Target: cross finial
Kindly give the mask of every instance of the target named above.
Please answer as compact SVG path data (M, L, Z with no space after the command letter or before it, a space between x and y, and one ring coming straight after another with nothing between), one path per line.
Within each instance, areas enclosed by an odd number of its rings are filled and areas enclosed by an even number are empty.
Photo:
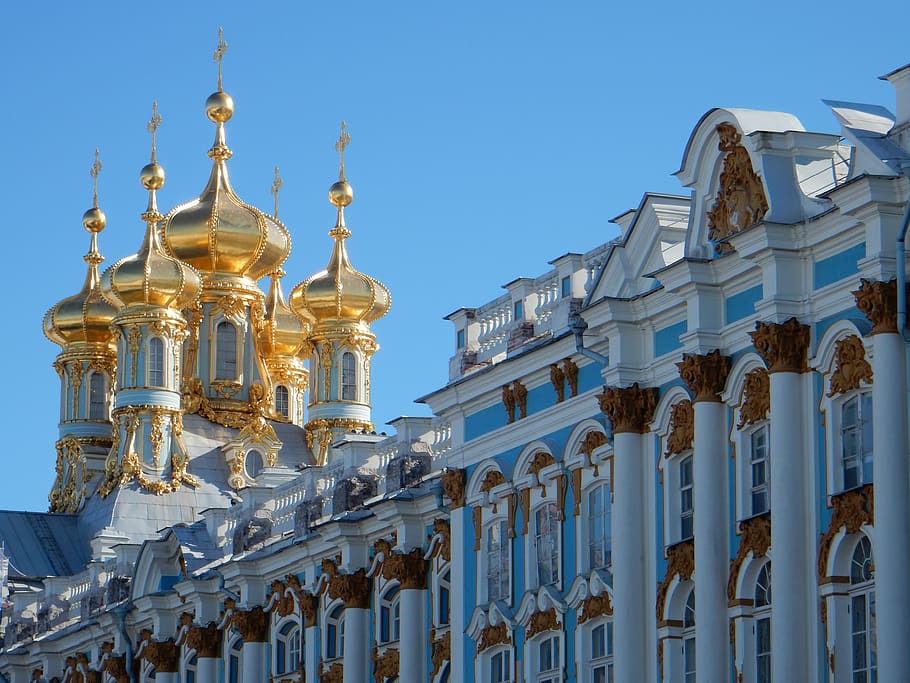
M98 176L102 168L102 165L99 158L99 150L96 146L94 160L90 170L90 174L93 179L93 207L98 209Z
M228 45L223 38L223 28L219 26L218 37L218 43L213 58L218 64L218 91L221 92L223 90L222 85L222 63L224 55L227 51Z
M343 119L341 123L341 131L339 139L335 142L335 148L340 154L340 165L339 180L345 180L344 165L344 155L346 148L349 144L351 139L350 135L346 131L346 123Z
M283 181L279 175L279 167L276 165L274 169L274 180L270 190L272 195L274 196L274 216L277 220L279 214L278 207L278 199L279 191L283 185Z
M162 121L162 117L158 114L157 107L157 101L153 101L153 109L152 116L147 125L147 129L151 134L152 143L151 160L152 163L157 163L156 144L156 132Z

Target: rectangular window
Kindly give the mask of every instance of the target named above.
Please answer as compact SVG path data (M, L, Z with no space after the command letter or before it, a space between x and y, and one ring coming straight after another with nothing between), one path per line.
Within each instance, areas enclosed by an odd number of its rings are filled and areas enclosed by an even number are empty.
M768 438L768 425L763 425L751 433L751 515L757 515L769 511L769 491L768 487L769 479Z
M757 683L771 683L771 626L770 617L765 617L757 619L755 630L756 656L756 679Z
M692 538L694 530L693 525L693 462L691 455L683 459L680 464L680 540L684 540Z
M592 490L588 497L588 519L590 535L589 542L589 569L604 568L611 566L611 520L610 493L607 485L601 485Z
M695 637L689 637L684 640L683 646L684 662L684 679L685 683L697 683L696 676L696 641Z
M511 580L510 573L510 552L507 523L503 520L488 527L486 548L487 552L487 597L489 601L500 600L509 601Z
M445 625L449 624L450 618L450 589L446 586L441 586L439 592L438 601L439 599L439 614L438 625Z
M107 418L105 376L99 372L95 372L90 375L89 392L89 418L94 419L103 420Z
M513 309L514 314L513 316L513 320L519 321L523 320L524 316L523 309L523 302L520 300L514 302Z
M538 509L535 515L535 539L537 559L537 573L538 585L546 585L555 584L559 581L560 547L558 509L555 504L549 503Z
M848 489L872 482L873 471L872 402L871 391L849 398L841 407L841 425L843 488Z
M510 655L510 651L504 651L496 654L490 659L491 664L490 679L491 683L508 683L512 680L511 676Z
M539 644L538 673L537 683L561 683L562 679L560 668L560 661L559 638L553 637L543 641Z
M149 386L158 387L164 386L164 348L162 340L154 336L149 342L148 351L148 370Z
M613 622L608 622L599 625L591 631L591 642L592 674L593 683L613 683Z
M850 607L851 612L852 678L853 683L875 683L877 679L877 648L875 634L876 623L875 606L875 596L874 592L852 596Z
M563 298L567 298L571 296L571 280L570 276L564 276L561 281L561 295Z
M456 348L461 349L465 347L466 343L466 330L462 328L457 331L456 336Z

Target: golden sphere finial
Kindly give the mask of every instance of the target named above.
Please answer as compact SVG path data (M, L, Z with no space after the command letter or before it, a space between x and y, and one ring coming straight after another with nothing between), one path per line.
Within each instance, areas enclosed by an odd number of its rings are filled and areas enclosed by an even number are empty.
M106 217L103 211L96 206L89 209L83 215L82 222L84 229L91 233L98 233L102 231L106 225Z
M330 187L328 194L330 202L337 207L344 207L350 205L354 197L354 191L351 185L345 180L339 180Z
M163 167L157 163L153 162L143 167L140 172L140 180L144 188L148 190L158 190L164 185L165 179L165 171Z
M223 123L228 121L233 116L234 110L234 103L232 97L226 93L219 90L208 97L205 104L205 109L207 117L212 121L218 123Z

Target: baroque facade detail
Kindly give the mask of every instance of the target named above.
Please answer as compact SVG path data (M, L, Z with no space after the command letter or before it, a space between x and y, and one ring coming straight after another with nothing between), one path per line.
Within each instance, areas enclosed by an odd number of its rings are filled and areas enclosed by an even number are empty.
M872 366L866 358L865 347L860 338L855 335L851 335L836 342L835 351L835 367L829 382L830 389L827 395L830 397L857 389L864 383L871 384L873 377Z
M695 436L694 421L694 412L692 401L684 399L673 404L671 411L669 432L667 438L666 456L669 456L681 453L692 448Z
M749 333L755 348L766 364L769 373L781 372L804 373L808 371L807 358L810 339L810 331L808 326L799 322L794 316L779 324L773 323L756 322L756 331Z
M897 333L897 289L896 280L883 281L860 278L860 288L852 292L858 309L864 314L873 325L871 335L886 333Z
M658 388L641 388L637 382L628 388L606 387L598 397L600 409L612 422L614 433L631 433L642 434L646 432L652 419L657 402Z
M684 354L683 361L677 364L680 376L686 384L693 397L693 402L705 401L714 402L720 402L720 395L724 389L729 371L731 362L729 357L720 355L719 349L704 355Z

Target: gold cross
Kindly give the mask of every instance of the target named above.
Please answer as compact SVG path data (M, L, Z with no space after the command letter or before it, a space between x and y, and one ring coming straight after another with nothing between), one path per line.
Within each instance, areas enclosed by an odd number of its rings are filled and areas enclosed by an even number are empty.
M162 122L162 118L157 111L157 101L153 101L153 108L152 117L147 125L147 130L151 133L152 139L152 146L151 163L157 163L156 150L156 131Z
M218 44L213 57L218 64L218 91L222 92L222 63L224 55L227 51L228 45L223 38L223 28L219 26L218 37Z
M99 149L96 147L95 151L94 162L91 167L90 174L93 179L93 207L98 209L98 194L97 190L98 186L98 176L102 168L102 165L99 158Z
M350 136L346 131L346 123L343 119L341 123L341 133L339 138L335 144L335 148L340 154L340 165L339 180L345 180L344 169L344 153L351 140Z
M271 193L274 197L274 217L278 219L278 197L279 191L283 185L283 181L279 175L279 168L276 164L274 171L274 181L271 187Z

